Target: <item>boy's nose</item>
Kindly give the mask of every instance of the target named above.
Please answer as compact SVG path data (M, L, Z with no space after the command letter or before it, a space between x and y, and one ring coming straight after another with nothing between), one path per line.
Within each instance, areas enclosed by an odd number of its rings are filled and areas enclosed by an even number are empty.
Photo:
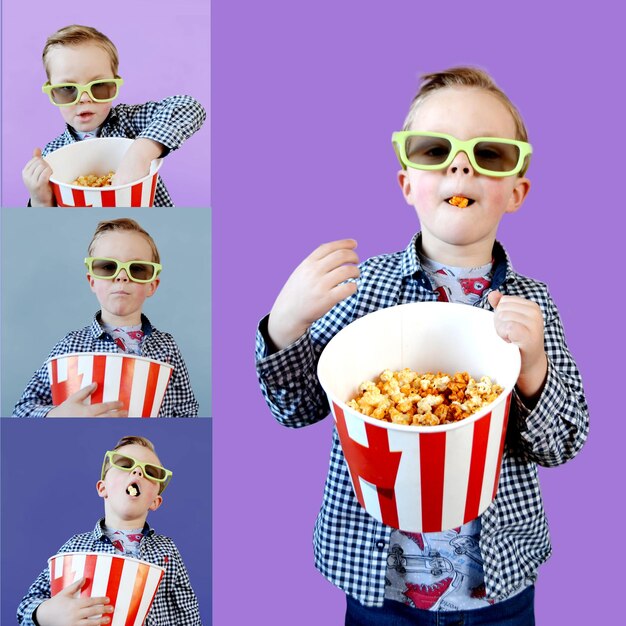
M125 269L121 269L117 276L115 280L117 281L121 281L128 282L129 278L127 274Z
M87 91L83 91L81 94L79 101L82 102L91 102L91 99Z
M449 173L455 174L460 173L467 175L473 173L473 169L468 157L466 153L460 150L455 156L453 160L448 168Z
M138 466L134 468L131 473L134 475L137 474L135 475L143 476L143 473L140 467Z

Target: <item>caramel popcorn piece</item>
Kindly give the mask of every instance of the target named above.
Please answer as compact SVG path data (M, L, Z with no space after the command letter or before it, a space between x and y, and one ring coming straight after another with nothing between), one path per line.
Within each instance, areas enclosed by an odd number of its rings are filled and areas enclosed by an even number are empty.
M466 208L469 204L469 199L462 196L454 196L450 198L448 202L452 205L461 208Z

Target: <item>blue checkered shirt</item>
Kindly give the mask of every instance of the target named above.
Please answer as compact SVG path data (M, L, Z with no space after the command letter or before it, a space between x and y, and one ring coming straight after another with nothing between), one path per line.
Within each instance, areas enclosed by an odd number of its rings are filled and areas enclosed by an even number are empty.
M197 417L199 408L191 387L189 376L184 360L174 339L170 334L158 330L151 325L147 317L142 314L142 330L145 336L141 345L141 356L171 364L174 368L158 417ZM56 344L50 353L48 359L59 355L80 352L119 352L118 347L114 340L103 328L100 323L100 312L98 311L90 325L80 330L68 333L61 341ZM52 396L47 364L45 363L34 374L13 411L13 417L45 417L53 407Z
M202 626L196 597L191 585L188 574L180 554L173 541L169 538L158 534L146 523L143 530L143 537L140 542L138 559L166 568L165 573L144 624L148 626ZM39 574L18 606L17 613L18 623L23 626L37 626L35 611L40 604L51 597L49 568L46 568ZM104 519L100 519L92 532L74 535L59 549L57 553L80 551L98 552L114 554L118 553L104 533Z
M139 105L120 104L112 108L107 118L99 130L98 137L148 138L164 145L166 149L162 156L178 148L201 127L206 118L206 111L192 96L176 95L157 102L150 102ZM64 133L47 144L42 152L43 156L66 145L79 141L75 131L67 124ZM174 206L171 198L159 174L154 205L158 207L169 207Z
M537 465L556 466L574 457L584 444L588 431L588 411L579 371L566 344L559 315L546 285L515 273L503 247L497 241L494 246L494 269L491 289L532 300L540 306L544 317L545 348L549 362L547 380L537 404L530 411L514 391L497 497L481 517L480 549L484 560L486 596L498 600L504 599L528 579L534 581L538 566L550 556L551 547L537 474ZM272 354L268 347L267 316L259 325L256 347L257 371L263 394L275 418L283 425L296 428L315 423L329 415L329 404L316 376L316 367L321 351L334 335L352 321L375 310L405 303L437 300L437 294L422 270L416 251L421 242L419 232L404 251L372 258L361 264L357 292L314 323L306 334L284 350ZM382 607L385 590L385 574L391 529L371 517L356 500L335 427L333 433L329 472L326 480L322 506L314 530L315 565L326 578L365 605ZM490 310L486 291L475 306Z

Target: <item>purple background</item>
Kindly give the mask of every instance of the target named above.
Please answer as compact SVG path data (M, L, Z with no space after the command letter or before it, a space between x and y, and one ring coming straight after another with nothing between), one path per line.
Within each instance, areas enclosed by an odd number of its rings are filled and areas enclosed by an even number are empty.
M2 206L25 206L29 196L21 180L21 171L30 158L35 147L42 147L64 131L64 123L58 110L40 90L47 78L40 58L47 37L61 27L75 23L93 26L109 37L117 47L120 60L119 74L126 80L115 103L137 104L178 94L191 94L202 104L210 116L210 2L206 0L184 0L177 2L166 0L111 0L99 6L67 0L56 0L51 3L40 3L36 8L25 2L2 2ZM176 206L210 206L210 125L207 119L203 127L179 150L169 154L162 168L163 178Z
M213 185L215 274L214 401L215 428L214 485L215 625L257 623L259 616L270 616L274 626L342 624L345 597L313 568L312 529L320 505L331 440L331 417L313 427L291 432L275 423L259 391L253 366L254 331L258 320L268 312L282 284L299 262L322 242L348 236L358 239L360 258L404 248L419 224L402 198L395 179L397 167L389 136L400 128L421 74L460 64L475 64L488 69L524 115L535 151L529 173L534 186L521 212L504 218L499 234L518 271L548 283L562 314L569 344L581 368L591 412L591 436L579 457L563 467L540 471L555 555L539 570L536 607L538 624L580 624L606 620L621 602L623 585L620 566L625 556L620 527L623 517L623 445L625 432L620 376L623 366L623 289L615 280L621 274L624 225L623 188L623 20L616 3L600 1L566 9L542 1L519 4L397 1L382 4L328 0L306 3L287 1L213 1Z
M99 479L104 453L113 447L123 435L139 435L151 439L164 466L173 471L172 480L163 494L163 503L157 511L149 512L147 521L157 533L171 537L180 551L199 603L203 623L208 626L211 613L211 544L210 540L211 494L210 476L211 420L127 420L99 419L21 420L1 419L1 445L2 564L1 568L2 586L0 623L8 625L16 623L14 611L34 580L47 565L47 560L74 534L91 531L104 512L103 500L97 496L95 485Z

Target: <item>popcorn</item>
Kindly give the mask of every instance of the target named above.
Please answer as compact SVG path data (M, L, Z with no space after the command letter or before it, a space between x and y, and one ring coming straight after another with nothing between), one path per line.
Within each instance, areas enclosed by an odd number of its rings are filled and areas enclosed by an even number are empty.
M353 409L365 415L392 423L417 426L449 424L466 418L493 402L504 390L485 375L478 382L466 372L458 372L453 375L446 374L441 372L420 374L406 368L400 371L383 370L377 382L365 381L359 387L359 395L346 404Z
M106 174L102 176L98 176L94 174L89 174L84 176L80 176L70 184L80 186L87 187L95 187L93 188L108 186L112 185L112 179L115 173L116 172L111 171Z
M469 199L465 197L461 196L453 196L448 201L450 205L456 206L460 208L466 208L469 204Z

